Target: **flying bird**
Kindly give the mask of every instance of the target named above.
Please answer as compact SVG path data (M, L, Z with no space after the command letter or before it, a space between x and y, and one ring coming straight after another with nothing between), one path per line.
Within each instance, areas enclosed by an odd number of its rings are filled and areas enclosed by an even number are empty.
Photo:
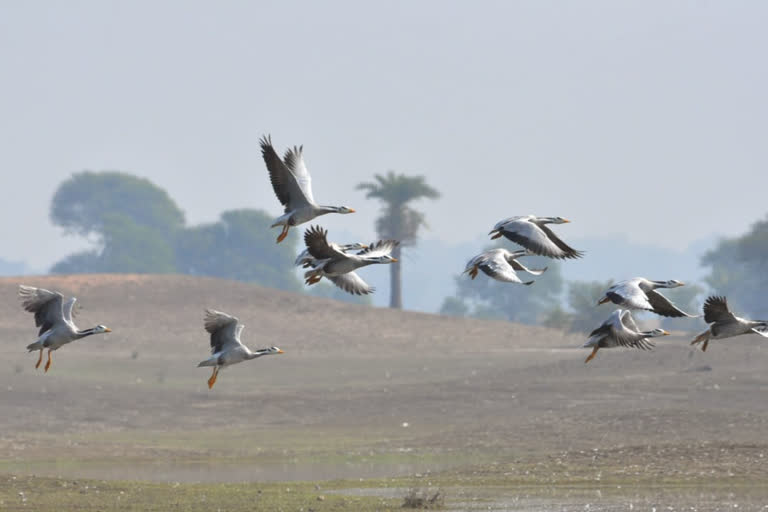
M389 240L382 240L355 254L346 253L337 249L327 239L327 230L323 229L318 226L313 226L304 233L305 244L310 255L316 260L313 264L313 269L305 273L305 284L310 285L315 284L325 277L343 290L352 294L361 295L373 293L375 289L364 281L354 270L373 264L385 264L396 263L398 260L389 254L399 245L399 241Z
M679 309L668 299L655 290L659 288L674 288L684 286L683 282L677 280L661 281L653 281L640 277L618 282L611 286L603 297L599 300L598 305L610 302L629 309L651 311L659 315L669 317L696 317Z
M538 217L529 215L513 217L498 222L490 233L492 239L496 239L502 236L528 249L531 253L556 259L573 259L582 257L584 253L570 247L564 242L549 228L546 224L560 224L569 223L570 221L561 217Z
M487 250L472 258L467 264L463 273L468 273L473 280L477 277L478 271L482 271L487 275L492 278L499 281L529 285L535 281L529 281L523 282L517 275L516 271L523 271L538 276L547 270L547 268L539 269L529 269L516 260L517 258L532 254L527 250L520 250L512 252L502 248L496 248Z
M310 221L316 217L330 213L348 214L356 211L345 206L324 206L316 204L311 187L311 177L303 160L303 146L295 147L287 150L282 160L272 145L270 135L260 138L261 153L266 165L275 194L284 208L284 214L275 220L271 227L282 226L282 230L277 239L277 243L283 241L287 235L290 227Z
M647 338L669 335L667 331L660 329L654 329L650 331L640 331L629 310L618 309L599 327L591 332L588 341L581 347L586 348L593 348L591 354L586 358L585 364L594 358L600 348L612 348L618 346L648 350L655 346Z
M742 318L736 316L729 310L726 298L721 296L711 296L707 298L703 307L705 323L711 324L707 330L697 336L690 344L693 345L703 342L702 351L706 351L709 341L715 339L722 339L740 335L754 333L764 337L768 337L768 321L759 320L755 321Z
M72 297L65 302L62 294L58 292L53 292L46 289L19 285L19 296L22 302L22 307L27 311L35 314L35 325L40 328L37 341L28 345L27 349L30 353L39 349L39 358L34 368L38 368L42 362L44 348L48 350L48 358L45 367L46 373L52 364L51 353L68 343L91 335L111 332L110 328L100 325L80 331L74 323L72 313L77 298Z
M204 321L204 329L210 333L211 357L199 363L197 367L215 367L208 381L209 390L214 386L220 369L246 360L255 359L265 355L280 354L285 353L276 346L254 351L243 345L239 337L244 327L237 318L223 312L207 309Z
M308 249L304 249L297 257L295 261L295 265L305 268L313 267L317 260L310 254ZM328 244L334 249L346 253L352 251L358 251L369 248L369 246L363 243L358 242L349 244L344 244L340 245L332 242Z

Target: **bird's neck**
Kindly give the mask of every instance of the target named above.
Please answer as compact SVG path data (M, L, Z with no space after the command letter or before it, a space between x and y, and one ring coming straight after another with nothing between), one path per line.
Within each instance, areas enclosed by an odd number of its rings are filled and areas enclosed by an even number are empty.
M95 328L89 328L91 329L80 330L82 331L77 331L76 336L77 334L77 339L79 339L92 335L97 334L97 332Z
M334 213L339 211L339 207L335 206L318 205L318 210L317 210L319 215L321 215L329 213Z
M257 350L255 351L250 351L248 355L247 354L247 359L254 359L262 356L266 354L266 350Z

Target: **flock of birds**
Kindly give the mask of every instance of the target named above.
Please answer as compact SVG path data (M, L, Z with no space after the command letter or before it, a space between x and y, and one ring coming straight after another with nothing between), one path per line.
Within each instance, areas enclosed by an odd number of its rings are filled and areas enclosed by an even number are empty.
M562 217L538 217L530 215L508 218L497 223L489 234L494 239L504 237L525 249L512 251L502 248L489 249L474 257L467 264L464 271L474 280L480 271L493 279L504 282L531 285L535 281L522 281L517 273L524 272L538 277L548 269L529 269L517 260L527 255L538 255L555 259L577 259L584 253L570 247L549 228L548 224L562 224L570 222ZM597 305L611 302L621 307L589 335L584 347L593 349L585 363L593 359L600 348L627 347L647 350L654 346L650 338L668 335L666 330L640 331L629 310L649 311L665 317L696 317L679 309L656 289L684 286L679 280L654 281L643 278L634 278L611 285ZM400 242L393 240L380 240L369 245L361 243L339 244L327 241L327 230L312 225L304 234L305 249L295 260L295 265L308 269L304 276L306 285L313 285L325 278L346 292L359 295L372 293L374 289L357 274L357 270L368 265L397 263L391 254ZM275 150L268 135L260 140L261 151L275 194L285 210L271 227L283 226L276 243L285 239L291 227L303 224L329 213L349 214L356 211L345 206L327 206L316 204L312 193L311 178L303 158L303 147L289 148L281 158ZM112 332L104 324L80 331L73 322L74 296L65 301L63 294L20 284L19 295L24 309L33 314L39 331L37 340L27 346L28 352L40 351L36 367L40 367L46 348L49 352L45 372L52 366L51 353L70 342L96 334ZM208 308L204 320L204 328L210 335L211 356L199 363L197 367L214 367L208 382L209 389L214 386L220 369L243 361L284 352L276 346L252 351L239 339L244 327L235 316ZM725 297L710 296L703 305L704 319L711 326L692 341L692 346L701 342L704 352L710 340L752 333L768 337L768 321L754 321L735 316L729 309Z

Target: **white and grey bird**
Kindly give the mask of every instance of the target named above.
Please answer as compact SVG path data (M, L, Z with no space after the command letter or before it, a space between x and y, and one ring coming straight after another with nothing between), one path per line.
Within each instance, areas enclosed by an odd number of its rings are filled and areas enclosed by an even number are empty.
M497 223L489 234L493 240L502 236L520 245L527 249L532 253L556 259L573 259L582 257L584 253L574 249L561 240L547 225L569 223L570 221L561 217L538 217L531 215L507 218Z
M283 350L273 346L268 348L252 351L241 342L240 336L244 327L237 318L220 311L208 309L205 316L204 323L205 330L210 333L211 357L199 363L197 367L214 367L213 373L208 380L208 386L210 390L215 383L220 369L244 361L258 358L265 355L282 354Z
M352 294L360 295L373 293L375 289L364 281L355 271L360 268L374 264L383 264L396 263L398 260L389 254L399 245L399 241L389 240L382 240L355 254L346 253L335 248L327 239L327 231L317 226L312 226L304 233L304 240L310 255L316 260L313 269L305 273L305 284L310 285L317 283L324 277L328 279L341 289Z
M346 253L353 251L359 251L368 248L368 245L363 243L357 242L349 244L338 244L331 242L328 244L334 249ZM317 260L310 254L308 249L305 248L297 257L295 261L295 265L305 268L313 267Z
M355 213L354 209L343 206L323 206L316 203L312 193L311 178L303 159L303 146L295 147L287 150L282 160L272 145L271 136L264 136L260 141L262 155L266 165L275 194L284 208L284 214L275 220L271 227L282 226L282 230L277 239L278 244L287 236L290 227L310 221L319 216L331 213L338 213L342 214Z
M668 299L655 290L659 288L674 288L684 286L683 282L677 280L661 281L654 281L638 277L616 283L609 288L603 297L599 300L598 305L610 302L628 309L651 311L659 315L669 317L696 317L679 309Z
M654 329L650 331L640 331L629 310L618 309L612 313L610 317L597 328L590 333L589 340L581 347L586 348L593 348L591 354L586 358L585 364L594 358L600 348L626 347L647 350L651 349L654 345L648 338L670 335L667 331L660 329Z
M53 292L46 289L19 285L19 296L22 301L22 307L27 311L35 314L35 325L40 328L37 340L26 347L29 353L39 349L39 358L34 368L39 368L42 361L44 349L48 349L48 359L44 369L46 373L52 364L51 353L66 344L91 335L112 332L109 328L99 325L89 329L79 330L73 321L73 309L77 298L73 297L64 302L64 296L58 292Z
M709 341L723 339L745 334L758 334L764 337L768 337L768 321L762 320L750 320L738 317L729 310L726 298L721 296L711 296L706 299L703 309L705 322L711 324L707 330L700 334L692 341L691 345L702 343L702 351L706 351Z
M522 271L536 276L540 275L547 270L547 267L540 269L528 269L516 259L531 254L528 250L520 250L512 252L503 248L496 248L487 250L472 258L467 264L463 273L468 273L472 279L475 279L480 270L490 277L498 281L530 285L535 281L528 281L524 282L517 276L517 271Z

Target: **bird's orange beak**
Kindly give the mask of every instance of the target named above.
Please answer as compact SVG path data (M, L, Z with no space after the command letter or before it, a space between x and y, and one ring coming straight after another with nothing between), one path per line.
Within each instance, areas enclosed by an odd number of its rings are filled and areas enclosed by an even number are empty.
M571 221L567 219L562 219L563 221L563 223L570 223Z
M668 332L669 331L664 330L663 333L665 336L668 335L672 334Z
M392 262L398 262L398 259L396 258L392 258Z
M354 213L357 211L354 209L350 208L349 211L350 213Z
M284 352L283 350L279 349L277 353L279 354L283 354Z
M111 332L113 331L109 328L106 328L105 331L107 333Z

